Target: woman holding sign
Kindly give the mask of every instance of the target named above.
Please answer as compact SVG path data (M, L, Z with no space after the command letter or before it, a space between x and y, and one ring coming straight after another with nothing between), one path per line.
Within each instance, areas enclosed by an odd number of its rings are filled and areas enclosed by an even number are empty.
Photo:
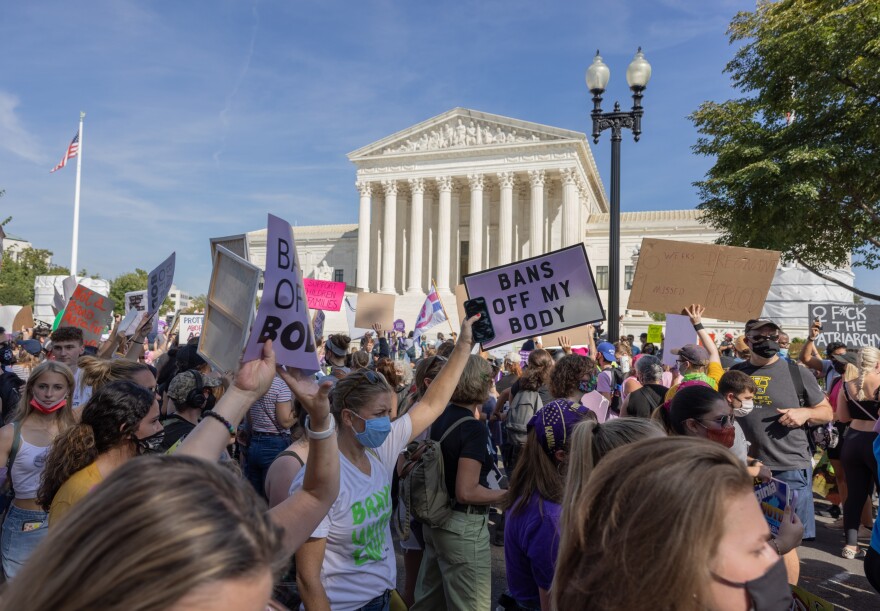
M398 456L408 444L427 428L444 412L468 360L473 344L471 328L477 316L463 322L459 339L449 359L418 402L402 416L391 423L390 416L397 400L394 390L381 375L371 371L354 372L340 380L332 390L332 412L337 423L340 460L340 491L327 516L296 556L299 591L305 606L311 611L332 609L336 611L386 610L396 582L396 564L390 526L392 514L391 482ZM299 490L303 483L302 471L294 481L291 491ZM301 400L299 388L292 387L297 399Z

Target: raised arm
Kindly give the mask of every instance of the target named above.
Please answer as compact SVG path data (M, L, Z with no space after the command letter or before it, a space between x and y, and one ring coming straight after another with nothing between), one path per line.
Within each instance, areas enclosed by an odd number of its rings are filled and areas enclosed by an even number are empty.
M284 545L287 553L292 554L307 541L329 510L339 493L339 455L334 421L330 413L329 394L333 384L329 382L318 385L312 377L295 368L286 370L278 366L277 373L287 384L309 415L307 434L309 441L309 452L302 486L290 497L269 511L270 518L284 528Z
M431 383L422 399L411 408L408 413L411 419L412 429L411 440L420 434L437 419L446 407L456 387L470 355L473 346L472 325L480 317L477 315L462 322L460 335L448 360Z
M816 371L821 375L823 372L823 363L820 355L814 343L821 331L821 325L818 319L813 322L809 331L809 335L799 354L798 360L807 367Z
M153 316L146 316L140 324L131 340L131 345L124 357L126 360L137 361L144 353L145 340L152 327Z
M700 304L692 304L691 306L684 309L683 313L689 317L691 322L698 334L701 344L705 347L709 354L709 361L721 364L720 355L716 345L707 331L703 328L702 321L702 316L706 308Z
M595 327L591 324L586 327L588 338L588 343L589 357L595 361L596 359L596 354L595 331Z

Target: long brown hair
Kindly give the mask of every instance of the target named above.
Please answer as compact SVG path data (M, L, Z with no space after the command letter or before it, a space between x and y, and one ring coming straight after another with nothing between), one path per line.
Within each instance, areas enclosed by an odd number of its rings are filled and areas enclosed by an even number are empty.
M146 611L171 608L199 587L229 580L255 577L270 571L274 578L287 561L281 547L281 531L267 516L265 500L258 499L251 486L225 469L203 460L184 456L146 456L120 466L99 487L71 510L69 517L58 524L0 598L0 606L18 611L39 611L47 609L124 609L128 611Z
M22 422L36 410L29 403L34 398L33 389L41 376L48 372L56 373L64 377L68 387L66 397L66 405L53 413L60 434L76 424L76 418L73 412L72 396L75 384L74 377L71 371L65 364L55 361L45 361L31 371L17 408L12 418L13 421Z
M543 500L558 504L562 502L565 478L559 469L559 463L549 457L536 438L535 428L531 428L528 432L526 442L509 481L508 493L505 498L504 509L511 509L512 513L520 512L529 505L534 494L539 496L539 512L543 513ZM568 447L563 449L568 453Z
M543 349L537 349L530 352L528 359L528 366L519 381L521 390L537 391L540 388L548 385L551 373L555 362L549 352Z
M643 440L611 452L592 473L580 499L573 524L577 530L563 532L551 594L554 609L626 611L648 607L660 611L698 611L709 607L710 568L724 530L724 507L732 495L752 492L752 482L744 466L730 451L719 444L698 438L675 437Z
M113 381L124 380L129 380L138 373L144 371L150 371L149 367L143 363L121 359L108 360L90 356L84 356L79 359L78 367L83 370L82 383L87 386L91 386L94 391Z

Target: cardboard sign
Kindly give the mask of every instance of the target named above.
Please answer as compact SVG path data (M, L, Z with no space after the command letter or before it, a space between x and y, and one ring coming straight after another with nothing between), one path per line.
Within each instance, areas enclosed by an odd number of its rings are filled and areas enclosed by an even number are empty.
M698 335L688 316L673 314L667 314L666 319L666 335L663 344L662 364L670 366L676 366L678 357L670 352L674 349L680 348L687 344L697 344Z
M778 536L780 526L783 519L783 514L785 510L791 502L791 492L787 484L780 480L772 479L768 482L764 482L755 485L755 494L770 528L771 532L774 537Z
M59 324L60 327L74 327L82 329L84 338L84 345L89 346L97 346L104 328L112 318L112 311L115 305L112 300L89 289L82 285L77 285L69 301Z
M557 334L561 331L603 320L605 316L583 244L579 244L512 264L470 274L464 277L468 295L471 299L478 297L485 298L496 337L481 346L485 349L510 343L518 339L548 334Z
M253 316L260 275L260 269L220 246L216 246L214 262L198 349L198 353L220 372L234 372L247 339Z
M320 367L318 360L302 277L302 273L293 237L292 227L287 221L270 214L267 225L266 267L264 273L264 289L255 323L244 353L244 362L259 358L265 341L272 340L277 363L315 373Z
M14 305L5 305L0 307L0 326L6 329L8 333L12 333L14 330L14 323L18 313L22 310L22 306Z
M151 314L158 312L165 299L168 295L170 291L174 276L176 256L174 251L170 256L151 272L148 277L148 300L147 311Z
M304 278L303 281L309 309L314 309L328 311L339 311L341 308L345 290L346 283L321 280L310 278Z
M659 345L663 340L663 326L659 324L649 324L647 332L647 342Z
M395 295L367 293L359 293L357 301L357 307L355 321L356 327L366 328L371 329L373 324L377 323L381 325L383 332L393 328L394 316Z
M143 290L141 291L134 291L125 293L124 300L124 310L126 314L133 309L139 311L147 311L147 296L148 290Z
M204 315L197 315L181 314L179 324L179 343L184 344L192 339L201 335L204 319Z
M678 312L692 304L701 304L706 308L705 317L743 322L760 316L780 258L780 253L775 251L644 238L642 242L627 309L661 312Z
M33 315L33 310L31 306L23 306L15 316L12 327L6 331L11 332L19 332L23 328L32 328L36 325Z
M824 328L814 343L817 347L822 348L833 342L839 342L853 348L868 346L880 347L880 305L866 305L823 303L819 304L809 304L809 324L818 318Z
M571 347L580 347L589 346L589 338L590 332L588 329L588 325L584 325L553 334L547 338L556 343L556 345L561 345L560 338L564 335L568 340ZM595 357L595 355L590 355L591 357Z
M326 316L324 310L318 310L315 315L313 319L313 333L315 338L323 338L323 333L325 320Z

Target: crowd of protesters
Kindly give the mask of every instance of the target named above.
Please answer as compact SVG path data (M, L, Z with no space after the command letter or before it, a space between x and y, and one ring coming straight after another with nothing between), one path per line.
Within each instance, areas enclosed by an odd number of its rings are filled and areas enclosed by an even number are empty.
M545 349L539 337L501 358L476 350L469 318L450 339L386 333L378 326L357 341L341 333L318 339L321 372L276 366L272 343L233 374L220 375L197 353L198 337L181 343L170 327L153 336L148 318L129 339L113 330L99 346L89 347L77 328L1 330L0 483L3 487L0 608L24 611L48 609L305 609L309 611L629 609L788 610L800 573L799 545L817 535L812 491L813 457L824 450L834 466L841 499L841 556L863 559L868 582L880 592L880 525L874 526L872 499L878 487L880 384L880 349L832 344L819 353L815 326L794 361L788 335L771 319L749 320L741 335L726 334L717 344L702 325L703 306L685 308L700 342L671 350L675 365L662 364L663 347L629 336L611 343L590 327L588 345L574 346L562 335ZM755 483L783 481L793 494L776 533L772 534L754 492ZM503 545L507 588L499 600L492 600L491 545ZM404 581L398 581L397 548L402 552Z

